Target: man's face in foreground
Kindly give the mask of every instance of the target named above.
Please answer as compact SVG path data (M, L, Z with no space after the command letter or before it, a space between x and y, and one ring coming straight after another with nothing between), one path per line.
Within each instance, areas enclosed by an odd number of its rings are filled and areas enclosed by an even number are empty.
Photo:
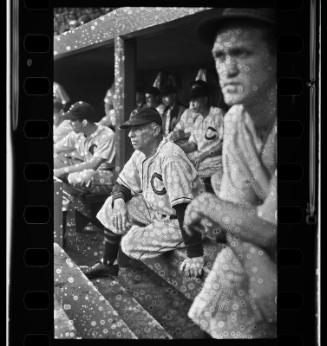
M276 83L276 56L269 51L267 43L264 41L261 29L253 28L245 28L236 26L224 30L218 33L213 45L212 52L217 72L219 76L219 81L224 98L225 103L229 106L239 104L251 105L261 101L262 97L266 97L267 93Z

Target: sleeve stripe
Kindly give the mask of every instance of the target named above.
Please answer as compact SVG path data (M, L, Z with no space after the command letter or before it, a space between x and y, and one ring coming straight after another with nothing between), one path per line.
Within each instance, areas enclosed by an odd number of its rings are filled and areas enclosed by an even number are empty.
M181 197L176 199L175 199L171 201L171 205L173 206L180 203L184 202L188 202L193 200L192 199L187 197Z

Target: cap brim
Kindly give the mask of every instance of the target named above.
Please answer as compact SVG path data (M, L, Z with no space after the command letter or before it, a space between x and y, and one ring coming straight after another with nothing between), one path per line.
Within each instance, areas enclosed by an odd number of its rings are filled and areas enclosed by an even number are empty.
M65 120L78 120L79 118L75 116L71 113L69 111L65 113L62 118Z
M212 18L204 20L200 23L197 30L200 40L204 43L209 45L213 43L215 37L218 30L232 19L247 20L251 20L255 22L271 25L273 25L275 22L273 18L261 17L255 14L248 13L238 14L231 14L226 15L221 12L212 16Z
M149 121L150 120L140 119L133 119L125 122L121 125L118 127L123 130L124 129L130 129L130 128L144 125L149 124L152 122L153 122L153 120Z

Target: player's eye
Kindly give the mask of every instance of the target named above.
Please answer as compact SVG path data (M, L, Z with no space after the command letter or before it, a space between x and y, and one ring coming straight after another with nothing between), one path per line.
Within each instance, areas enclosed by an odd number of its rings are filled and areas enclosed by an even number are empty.
M249 50L242 48L236 48L234 49L230 52L231 57L232 56L238 58L245 58L249 56L250 54L251 56L251 54L250 50Z
M216 60L223 61L225 59L225 55L222 51L216 50L217 51L213 51L212 54L214 59Z

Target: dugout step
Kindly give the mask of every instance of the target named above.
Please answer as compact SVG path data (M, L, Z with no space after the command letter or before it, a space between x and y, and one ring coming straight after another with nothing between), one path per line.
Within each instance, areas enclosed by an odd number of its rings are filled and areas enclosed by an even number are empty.
M152 259L147 259L143 260L144 264L147 266L170 285L180 292L188 299L193 301L202 288L204 280L209 273L211 268L218 253L224 245L222 243L218 243L211 239L205 237L203 245L204 250L205 264L202 278L188 278L184 273L179 270L180 265L186 257L186 250L176 250L162 255L162 256Z
M154 272L142 263L138 262L139 266L127 269L120 268L118 278L104 278L92 280L93 284L119 314L133 332L140 338L158 338L162 339L181 338L207 338L208 336L196 325L189 319L187 315L191 302L161 278ZM87 256L69 251L69 254L78 265L93 265L96 261L93 256ZM131 300L136 308L129 312L128 305ZM146 325L141 321L147 321L149 325Z
M99 279L93 280L93 284L110 303L120 316L139 339L172 339L172 337L156 319L146 310L142 306L133 296L132 294L127 292L127 291L116 278L103 278Z
M58 302L55 298L54 300L54 335L55 339L73 339L80 338L74 326L73 322L67 315L63 309L63 308Z
M170 285L153 271L148 268L145 264L139 261L136 266L125 268L120 268L118 279L121 285L125 287L126 291L137 300L142 307L146 310L164 327L167 332L174 339L197 339L210 338L210 336L201 330L194 322L189 319L187 315L191 302L187 299L177 290Z
M85 339L93 338L116 339L136 339L137 337L122 319L117 312L90 281L87 278L78 267L58 244L54 243L54 292L55 298L73 324L79 337Z

